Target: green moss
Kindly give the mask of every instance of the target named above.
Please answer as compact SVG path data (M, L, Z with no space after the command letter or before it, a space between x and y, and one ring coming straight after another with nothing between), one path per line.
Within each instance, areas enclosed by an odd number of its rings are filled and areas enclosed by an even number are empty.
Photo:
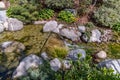
M115 43L111 44L108 44L110 57L117 58L119 59L120 57L120 44L116 44Z

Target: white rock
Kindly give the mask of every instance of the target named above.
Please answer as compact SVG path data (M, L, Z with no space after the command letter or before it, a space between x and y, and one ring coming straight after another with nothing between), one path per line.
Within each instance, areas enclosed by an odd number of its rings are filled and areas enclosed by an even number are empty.
M25 75L27 75L27 70L32 67L38 67L41 63L42 65L42 59L35 55L32 54L26 57L21 61L19 65L13 73L12 77L15 78Z
M105 59L107 56L106 52L105 51L101 51L95 55L97 56L97 57L101 59Z
M97 29L93 30L92 31L92 36L90 38L90 42L101 42L100 38L101 36L101 32Z
M6 8L4 2L2 1L0 1L0 9L5 9Z
M50 21L46 23L43 28L43 32L52 32L59 33L59 30L58 25L56 21Z
M64 25L63 24L59 24L58 27L59 29L63 28Z
M0 26L0 33L4 31L4 27L1 23Z
M49 58L46 52L42 52L44 53L41 53L41 57L45 60L48 60Z
M8 18L6 14L6 10L0 10L0 21L4 21L3 22L7 20L7 18Z
M15 18L9 18L8 21L8 29L5 30L13 31L17 31L22 29L23 27L23 22L22 22Z
M51 70L52 69L54 71L58 71L61 67L62 64L61 63L59 59L57 58L56 58L50 61Z
M9 25L7 21L6 20L3 24L5 29L7 30L8 29L8 25Z
M85 26L78 26L79 31L83 33L83 32L87 31L86 30Z
M70 69L71 66L70 61L66 60L63 60L62 63L63 63L63 67L66 69Z

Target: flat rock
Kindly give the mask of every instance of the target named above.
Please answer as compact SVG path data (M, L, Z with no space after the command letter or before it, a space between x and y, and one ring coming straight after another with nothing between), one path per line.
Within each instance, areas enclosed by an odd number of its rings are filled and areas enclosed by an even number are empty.
M17 52L19 53L25 50L25 47L22 43L14 41L6 41L8 42L4 42L0 45L1 47L0 48L2 52L6 53Z
M28 56L23 59L20 63L16 69L13 73L12 77L15 78L22 76L23 76L27 75L27 71L28 69L33 67L37 67L42 64L42 59L35 55L32 54Z
M108 69L113 69L115 71L113 72L114 74L119 73L120 75L120 59L112 59L114 60L110 59L108 59L104 61L99 63L98 66L98 67L102 68L106 67Z
M81 33L80 32L73 29L70 29L64 28L60 31L60 35L61 35L67 38L72 40L73 41L79 41L80 39Z

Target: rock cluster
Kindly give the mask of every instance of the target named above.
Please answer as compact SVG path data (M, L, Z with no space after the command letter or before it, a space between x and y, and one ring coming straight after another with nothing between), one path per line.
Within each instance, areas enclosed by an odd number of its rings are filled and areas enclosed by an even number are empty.
M69 39L73 41L82 41L87 43L88 42L98 42L98 43L102 42L106 42L112 39L112 31L110 30L104 30L102 35L102 32L101 31L97 29L94 29L90 32L92 33L89 40L88 34L87 36L85 33L86 33L86 27L84 26L79 26L76 28L77 27L73 27L65 28L63 24L59 24L55 21L49 21L48 23L47 21L43 28L43 32L53 32L58 34Z

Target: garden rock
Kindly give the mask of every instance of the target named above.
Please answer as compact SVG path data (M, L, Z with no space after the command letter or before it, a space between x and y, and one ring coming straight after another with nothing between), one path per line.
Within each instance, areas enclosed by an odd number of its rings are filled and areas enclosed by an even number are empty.
M0 10L5 9L6 8L4 2L2 1L0 1Z
M8 42L3 42L0 46L1 51L5 53L18 52L19 53L25 50L25 47L22 43L14 41L6 41Z
M0 26L0 33L4 31L4 27L1 23Z
M89 40L88 36L86 34L82 33L82 36L81 34L80 38L83 42L87 43Z
M96 57L100 59L104 59L108 56L107 55L105 51L101 51L97 53L96 56Z
M82 33L84 33L86 30L85 26L78 26L78 30Z
M103 33L104 33L101 37L101 41L106 42L110 41L112 38L112 30L104 30Z
M73 9L65 9L65 10L70 12L71 13L75 16L77 15L77 10Z
M79 41L80 39L81 33L80 32L73 29L70 29L64 28L60 31L60 35L61 35L67 38L72 40L73 41Z
M84 59L86 57L86 53L84 49L74 49L76 50L72 50L68 53L67 58L68 59L76 60L80 59Z
M41 57L45 60L48 60L49 58L46 52L42 52L44 53L41 53Z
M35 55L32 54L28 56L23 59L20 63L16 69L13 73L12 77L15 78L22 76L28 75L27 74L27 72L26 72L29 68L36 67L37 67L42 64L42 59Z
M8 21L8 28L6 28L6 30L13 31L17 31L22 29L23 27L23 22L22 22L15 18L9 18Z
M93 30L92 31L92 36L90 38L90 42L101 42L100 38L101 36L101 32L97 29Z
M112 59L114 60L110 59L108 59L104 61L99 63L98 66L98 67L102 68L106 67L108 69L113 69L115 71L113 72L114 74L119 73L120 75L120 59L115 59L117 60Z
M70 69L71 65L69 60L63 60L62 62L64 70L65 69Z
M6 15L6 10L0 10L0 21L4 21L3 22L7 20L8 17Z
M50 21L46 23L43 28L43 32L52 32L59 33L59 30L58 25L56 21Z
M56 58L50 61L51 70L52 69L54 71L58 71L61 67L62 65L59 59L57 58Z

